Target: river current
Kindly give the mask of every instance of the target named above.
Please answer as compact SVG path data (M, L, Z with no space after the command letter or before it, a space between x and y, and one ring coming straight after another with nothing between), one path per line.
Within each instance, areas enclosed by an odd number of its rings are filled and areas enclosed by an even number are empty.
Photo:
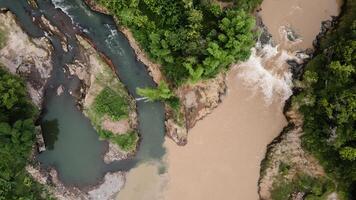
M43 129L45 140L52 142L51 147L39 155L38 159L42 165L55 167L59 174L60 180L69 185L84 186L96 184L108 172L121 171L127 171L138 164L154 160L159 161L166 151L163 146L164 136L164 104L138 101L137 106L139 125L139 132L141 137L140 144L137 154L132 158L108 164L103 163L103 155L105 148L105 143L99 140L98 135L88 120L76 106L75 100L69 92L78 89L79 80L75 77L68 75L66 64L72 63L78 55L78 43L74 34L82 34L90 40L100 52L107 56L115 67L116 73L134 98L140 97L136 94L136 87L155 87L155 83L149 75L146 66L137 60L134 52L124 35L118 29L112 17L92 11L82 0L55 0L51 1L43 0L37 0L38 8L31 7L26 0L0 0L0 7L7 8L16 15L18 21L27 33L32 37L47 37L51 42L54 48L52 61L53 65L52 75L46 88L41 123L42 127L49 124L51 128ZM43 15L66 36L68 43L68 52L64 52L59 39L55 36L50 36L35 23L31 19L37 18ZM64 86L64 94L57 97L56 90L60 85Z

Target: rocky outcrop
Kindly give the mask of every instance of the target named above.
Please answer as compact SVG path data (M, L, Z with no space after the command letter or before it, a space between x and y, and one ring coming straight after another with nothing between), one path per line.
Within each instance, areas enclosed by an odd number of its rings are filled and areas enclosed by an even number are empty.
M173 111L167 108L166 121L166 132L167 136L174 140L178 145L184 145L187 143L187 139L189 130L193 128L198 121L202 119L213 111L221 102L226 92L227 87L226 84L225 74L221 72L216 78L199 82L195 84L187 84L180 87L175 92L179 98L181 103L181 113L183 113L183 117L182 122L176 122L179 121L175 119Z
M322 166L319 164L317 159L303 149L301 142L301 138L303 134L303 116L298 112L299 108L298 103L292 103L292 97L290 98L285 107L285 116L287 117L289 124L278 137L269 144L267 148L267 152L265 158L261 163L261 167L259 183L259 193L260 199L265 200L271 199L271 190L273 189L273 185L278 183L278 177L281 177L281 169L282 163L290 167L287 174L282 175L285 179L291 181L297 173L303 173L313 177L322 177L326 175ZM310 60L314 57L322 39L324 38L327 33L335 27L338 22L338 17L332 17L332 20L327 20L322 22L320 31L313 43L314 49L307 49L298 53L297 57L302 61L298 63L291 60L287 61L291 68L295 82L294 92L296 93L304 87L300 81L304 72L304 68ZM299 192L292 195L292 199L304 199L305 193ZM337 193L333 192L327 196L327 199L338 199Z
M147 66L149 73L155 82L158 83L162 81L163 80L163 76L161 70L161 65L158 64L151 61L148 56L140 46L136 40L134 38L132 33L128 28L122 27L121 26L120 30L126 37L127 38L129 42L131 47L134 49L137 59Z
M185 145L187 142L188 132L196 123L207 115L212 112L213 109L217 107L225 93L226 89L225 78L225 74L222 73L215 78L209 80L205 80L195 84L187 84L176 89L175 92L181 101L182 107L181 111L183 119L178 121L173 111L166 105L166 119L165 123L166 129L166 135L179 145ZM146 65L149 72L155 82L158 83L165 79L161 71L161 65L152 62L147 54L135 39L131 31L126 27L120 26L119 30L125 35L129 42L131 47L133 48L139 61ZM99 5L92 0L84 0L92 10L106 14L110 14L110 12L105 8ZM114 16L113 16L118 25L120 21ZM223 6L228 6L231 4L220 4Z
M83 112L91 121L95 128L110 131L114 134L124 134L136 130L138 125L136 110L136 105L134 99L129 95L124 87L115 74L114 70L100 55L89 42L79 35L77 36L80 46L80 59L75 60L73 64L68 65L68 67L70 74L78 77L82 84L81 88L78 93L73 91L71 94L78 99L78 103L80 108ZM105 87L110 87L115 91L120 89L120 93L129 101L129 109L130 111L128 119L116 120L111 120L108 116L100 117L93 111L92 106L95 99ZM115 144L110 143L109 141L108 150L104 157L104 161L107 163L117 160L121 160L129 156L133 153L123 151Z
M139 44L135 39L132 33L127 27L121 26L120 25L119 29L126 37L128 40L131 47L132 47L135 52L137 59L147 66L148 69L150 74L156 83L158 84L163 78L161 71L161 66L157 63L152 62L149 58L145 51L141 48ZM109 15L110 15L110 12L104 7L99 5L93 0L85 0L86 4L93 10L97 12L103 13ZM119 20L114 16L113 16L115 21L119 24Z
M5 46L0 51L0 61L11 73L18 74L25 80L31 98L35 105L40 109L43 99L44 88L52 70L52 60L51 62L52 47L47 38L37 38L33 39L28 37L28 36L16 22L16 18L11 12L0 13L0 30L5 32L6 38Z
M303 173L313 177L325 176L325 172L316 159L304 150L301 145L301 137L303 133L302 127L303 125L303 121L302 117L298 112L296 108L293 108L286 113L286 116L289 120L289 126L286 127L280 136L273 141L268 147L267 154L261 165L261 174L259 182L259 195L262 200L266 200L271 199L271 191L276 183L277 184L281 175L281 171L280 167L284 164L290 167L287 174L282 175L284 178L291 181L297 173Z
M95 186L84 189L79 189L75 187L65 185L59 180L57 171L52 168L46 170L41 168L38 166L27 165L26 168L27 172L38 182L44 185L49 185L48 190L56 199L61 200L113 200L121 189L125 181L124 172L107 173L101 183Z

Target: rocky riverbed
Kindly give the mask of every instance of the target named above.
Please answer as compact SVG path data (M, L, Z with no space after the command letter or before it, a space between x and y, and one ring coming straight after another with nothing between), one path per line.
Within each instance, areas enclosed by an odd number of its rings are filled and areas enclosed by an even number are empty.
M33 102L39 109L42 105L44 89L48 79L49 79L52 68L52 62L51 58L52 52L52 47L48 39L44 37L42 38L31 38L25 33L17 22L15 16L10 12L5 10L0 13L0 30L5 33L6 43L0 51L0 62L12 73L20 75L26 81L26 85L30 96Z
M179 122L174 116L171 109L166 105L166 119L165 123L166 129L166 135L179 145L185 145L188 140L188 132L195 126L196 122L202 119L213 111L221 102L226 90L226 74L222 73L213 79L201 81L194 84L185 84L175 89L174 92L180 100L181 104L181 113L183 117L183 120ZM153 79L157 84L161 81L165 79L161 71L161 66L150 59L147 54L135 39L130 29L126 27L118 26L120 31L126 36L132 48L134 49L137 59L146 65ZM112 14L105 8L99 5L94 0L84 0L92 10L110 15ZM114 16L113 16L117 24L119 24L119 20Z
M124 86L117 77L114 70L106 60L102 58L92 45L91 43L81 36L77 35L77 39L80 45L80 51L81 55L79 60L75 60L73 64L68 65L69 70L71 75L76 75L81 81L81 85L80 94L77 94L79 106L84 113L91 121L94 127L99 131L99 129L112 132L115 135L125 134L133 131L137 131L138 123L135 100L128 94ZM129 103L128 108L129 112L128 118L117 120L113 120L108 116L98 117L93 108L95 99L105 87L111 88L114 91L116 91L126 99ZM109 141L108 150L104 157L105 163L110 163L114 161L125 159L136 152L128 152L121 149L115 144Z
M45 90L53 68L52 58L53 48L47 37L37 38L30 38L17 21L16 16L6 9L2 9L0 13L0 30L5 36L5 41L0 50L0 63L12 73L17 74L25 80L29 95L36 106L41 110ZM81 81L81 90L70 92L78 100L78 106L90 117L86 111L101 90L108 85L112 85L116 86L120 83L113 71L97 51L85 40L82 37L78 36L81 52L80 60L78 60L72 65L68 67L72 75L77 76ZM125 172L107 173L103 179L97 185L81 188L63 184L58 177L58 172L53 168L42 168L36 159L37 148L34 148L31 164L26 167L26 170L40 183L48 186L48 190L58 199L68 200L85 199L113 199L120 190L125 181ZM120 134L137 128L137 117L133 97L127 96L127 98L131 98L131 108L128 120L114 121L106 118L102 120L102 126L116 134ZM124 152L114 144L109 143L107 152L103 159L108 163L128 157L134 152ZM37 23L50 34L57 34L62 40L62 45L66 50L67 45L65 36L43 16ZM57 88L57 95L62 95L65 89L61 86ZM103 76L105 79L100 82L96 81L98 76ZM128 95L123 86L121 85L124 94ZM42 140L42 136L38 139Z

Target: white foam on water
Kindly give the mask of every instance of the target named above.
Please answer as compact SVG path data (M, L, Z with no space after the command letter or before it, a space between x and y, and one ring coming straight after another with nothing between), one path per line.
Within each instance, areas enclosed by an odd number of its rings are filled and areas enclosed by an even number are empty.
M283 51L278 50L278 46L274 47L270 45L265 45L260 49L255 48L257 47L252 48L252 52L250 57L247 61L242 63L238 65L239 72L236 78L242 79L245 85L256 90L260 90L264 96L266 104L271 104L274 99L279 99L283 101L287 100L292 94L292 74L287 65L285 64L288 59L295 58L286 51L282 50ZM270 66L272 62L273 68L267 69L265 65L268 61Z
M110 34L106 40L105 41L107 45L111 48L116 50L116 54L117 53L121 56L123 56L123 53L124 51L121 46L117 44L118 30L115 28L117 27L113 28L108 24L103 25L110 30Z
M52 0L52 2L55 8L59 8L60 9L68 16L69 16L72 22L73 24L74 22L74 17L69 14L69 10L73 8L69 5L66 5L65 2L65 0Z

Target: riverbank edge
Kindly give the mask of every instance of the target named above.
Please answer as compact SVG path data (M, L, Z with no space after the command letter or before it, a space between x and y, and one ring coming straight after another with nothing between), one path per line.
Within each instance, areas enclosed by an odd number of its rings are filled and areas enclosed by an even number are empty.
M90 199L90 193L99 190L106 182L110 182L114 179L119 181L121 185L117 185L117 190L113 196L116 196L124 184L126 172L119 171L114 173L110 172L106 173L105 176L96 183L79 189L79 188L73 185L64 185L58 177L58 171L53 167L42 167L36 159L37 156L43 149L44 144L41 129L38 134L42 137L36 137L29 160L28 164L26 167L27 172L38 182L42 184L47 190L53 194L56 198L66 200L75 200L79 197L82 199ZM46 37L34 38L31 37L22 26L15 15L8 8L0 8L0 12L4 14L9 13L16 24L28 38L32 45L37 45L32 41L37 40L45 39L47 43L45 51L47 52L50 59L51 69L54 67L51 59L54 50L52 44ZM42 29L47 31L51 34L55 34L61 38L63 47L67 45L64 35L54 26L52 26L48 20L42 15L40 19L33 19L34 23L38 24ZM44 103L43 94L42 92L41 97L39 102L32 98L31 99L36 105L41 112ZM110 151L109 140L106 144L105 152L103 152L102 157L104 160L105 155ZM81 112L83 112L79 105L80 105L79 101L83 99L73 94L72 94ZM111 66L111 71L113 68L107 61L108 60L104 55L97 51L99 57L104 59L108 66ZM133 156L137 149L138 144L133 153L131 152L127 157ZM30 84L31 80L26 80L27 84ZM42 87L47 88L47 82ZM46 80L50 78L51 72L49 76ZM31 90L27 91L31 94ZM43 48L41 45L39 48ZM13 54L17 56L19 54ZM119 159L123 159L121 156Z
M260 175L258 181L258 191L259 199L263 200L267 200L271 198L271 191L278 175L282 172L278 171L283 159L280 154L276 154L276 149L284 142L288 144L285 147L287 151L295 147L288 142L288 134L295 136L299 141L303 133L303 117L298 108L292 105L293 97L297 95L300 91L299 87L293 86L293 95L286 101L283 109L283 113L287 120L288 124L283 129L277 137L272 140L267 146L266 152L264 158L260 164ZM297 67L298 71L293 71L293 82L297 81L301 81L305 68L309 61L313 59L317 54L321 39L330 31L334 29L339 20L342 15L345 6L341 6L341 11L338 16L332 16L332 19L321 22L321 26L320 31L313 41L313 49L306 49L302 51L310 57L303 59L302 63L288 63L292 69ZM305 162L315 164L309 168L314 168L309 175L317 177L322 177L326 175L322 167L315 158L303 149L299 143L300 148L309 160ZM278 173L269 177L267 176L268 170L272 171L277 169ZM308 171L306 166L303 172ZM281 155L286 157L285 153ZM271 163L275 163L273 167ZM296 193L296 198L299 196ZM279 162L278 166L275 164Z
M47 179L52 187L51 190L58 199L69 200L83 199L92 199L92 194L100 196L108 196L100 192L101 189L112 182L118 182L115 192L109 196L114 197L119 192L125 183L126 179L126 171L109 172L105 173L103 177L99 179L96 183L82 187L77 187L76 185L64 184L59 178L59 173L54 166L43 169L36 160L33 160L35 164L27 167L31 170L32 168L33 175L39 180ZM130 158L134 156L138 148L140 140L137 141L136 148L129 152L117 154L117 144L115 144L109 140L104 140L105 149L102 155L101 155L106 164L116 161ZM78 35L94 49L95 53L104 63L117 79L121 84L121 82L110 59L104 54L98 50L92 41L83 32L79 31L76 34L79 47L85 49L78 39ZM79 78L80 75L74 71L75 73L70 75L78 77L81 81L78 93L73 92L71 94L75 100L78 109L91 121L92 121L89 116L85 114L83 102L88 93L88 89L85 84L84 81ZM42 15L41 20L37 21L41 27L56 35L61 39L63 49L66 50L67 44L67 38L63 33ZM132 122L131 126L132 130L138 132L138 128L137 107L135 106L134 110L131 111L135 113L134 117L129 117ZM123 85L124 89L131 100L135 103L133 98L129 93L127 87ZM93 75L90 72L89 75Z
M226 77L228 72L221 72L217 77L207 80L203 80L194 84L185 84L174 90L174 92L180 100L181 108L180 112L184 117L183 122L178 122L175 118L174 111L167 105L165 105L165 127L166 131L165 135L176 143L177 145L182 146L186 145L188 141L188 134L198 121L202 120L207 116L212 113L215 108L217 108L227 94L228 90L226 83ZM139 45L129 28L120 26L120 22L119 19L104 7L100 5L93 0L84 0L87 6L94 11L113 17L113 18L116 23L117 29L121 31L129 41L130 45L134 50L137 59L146 65L146 66L157 85L160 81L166 80L160 70L161 66L153 62ZM256 18L257 7L253 14Z

